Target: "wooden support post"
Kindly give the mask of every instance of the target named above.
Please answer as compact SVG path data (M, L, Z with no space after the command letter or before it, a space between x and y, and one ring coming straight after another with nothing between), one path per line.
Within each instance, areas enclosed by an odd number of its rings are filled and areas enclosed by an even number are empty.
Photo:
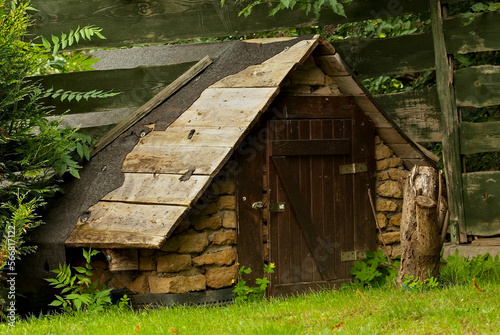
M462 180L462 167L460 154L459 129L459 123L454 94L453 83L453 66L450 62L446 48L443 28L442 9L440 0L430 0L430 7L432 31L434 44L435 55L437 87L440 105L442 113L443 151L443 156L448 193L448 198L450 209L450 231L453 244L454 243L466 242L467 238L466 233Z

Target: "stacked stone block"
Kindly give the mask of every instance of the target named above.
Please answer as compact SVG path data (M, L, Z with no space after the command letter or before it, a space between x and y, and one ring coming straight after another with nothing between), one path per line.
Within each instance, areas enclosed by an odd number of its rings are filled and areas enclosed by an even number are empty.
M182 293L212 289L218 289L232 286L237 276L236 253L236 212L235 183L232 173L227 170L223 170L214 179L212 183L197 203L159 250L140 249L139 253L137 270L112 273L107 269L100 269L99 281L106 284L111 288L127 288L139 294L150 293Z
M399 229L402 215L403 193L403 187L409 172L404 168L402 160L394 155L391 149L383 143L379 136L376 136L375 143L375 153L377 174L376 177L376 199L377 225L382 229L382 234L378 233L378 245L381 250L383 247L383 241L387 247L387 254L394 258L401 254L400 239L400 234Z

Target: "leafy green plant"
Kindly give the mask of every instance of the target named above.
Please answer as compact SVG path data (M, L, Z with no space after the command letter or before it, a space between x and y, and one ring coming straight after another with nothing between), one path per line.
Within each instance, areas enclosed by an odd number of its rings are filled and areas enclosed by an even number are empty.
M78 312L83 310L96 311L101 311L112 305L110 293L112 289L107 289L104 284L98 287L98 282L91 282L90 277L92 274L91 258L100 252L93 250L88 250L83 249L83 255L86 261L85 267L73 267L75 273L72 273L70 265L59 265L59 268L51 271L56 274L56 278L45 279L52 286L57 289L61 289L62 296L56 295L56 299L49 306L59 307L66 312ZM116 306L123 309L128 303L128 298L125 294Z
M500 10L500 3L493 1L484 1L482 2L477 2L471 5L470 7L470 11L464 14L463 17L466 21L464 22L464 26L470 25L474 20L475 18L475 13L488 12L496 11Z
M352 282L346 286L363 287L380 287L392 282L396 279L398 272L397 268L399 268L399 262L389 263L382 250L375 251L377 252L366 251L366 258L355 262L349 273L354 277Z
M456 250L454 255L451 255L447 258L441 261L445 263L440 272L440 280L445 285L459 285L472 283L474 279L481 279L486 278L500 280L500 264L498 255L494 257L488 254L475 256L470 260L463 256L460 256L458 250Z
M259 0L253 1L249 4L243 0L235 0L236 3L243 3L247 6L238 14L240 15L249 16L252 12L252 10L255 6L267 3L275 7L270 10L269 15L273 16L278 12L282 10L304 10L307 16L312 11L319 18L322 9L325 8L331 9L334 13L346 17L344 5L350 4L353 0L327 0L329 1L321 0ZM221 4L224 5L227 0L221 0Z
M405 275L403 283L401 285L402 289L412 291L421 292L439 287L439 283L437 279L433 277L431 277L423 281L421 281L417 278L413 276Z
M249 287L244 279L240 278L237 284L236 284L232 292L236 295L235 300L236 303L240 303L246 301L255 301L263 298L267 289L269 282L268 278L265 276L262 278L257 278L255 281L256 287ZM264 272L266 275L269 274L274 273L274 263L264 264ZM249 274L253 271L249 268L244 267L246 266L241 266L239 269L239 275L240 277L244 274Z
M58 98L62 101L68 100L68 103L74 99L78 102L84 99L87 101L92 98L92 99L99 98L107 98L115 96L121 94L121 92L105 92L101 90L93 90L86 92L76 92L69 90L57 89L59 90L54 90L54 88L50 88L44 92L43 98L50 97L54 99Z

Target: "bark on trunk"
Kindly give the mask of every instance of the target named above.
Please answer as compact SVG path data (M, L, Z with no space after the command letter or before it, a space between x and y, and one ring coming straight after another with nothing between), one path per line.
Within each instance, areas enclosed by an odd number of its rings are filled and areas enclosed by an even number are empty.
M439 198L438 189L439 182L438 175L435 169L431 167L416 167L412 169L405 186L402 218L401 225L401 244L402 248L401 265L398 281L400 284L404 279L405 275L409 275L422 281L430 277L437 277L439 274L440 252L442 247L441 236L442 222L441 220L443 208L447 203Z

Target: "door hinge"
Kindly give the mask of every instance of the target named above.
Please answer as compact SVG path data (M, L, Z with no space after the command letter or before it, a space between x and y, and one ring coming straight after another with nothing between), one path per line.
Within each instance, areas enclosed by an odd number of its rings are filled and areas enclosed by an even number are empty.
M348 174L352 174L366 172L368 171L367 164L368 163L353 163L351 164L341 165L340 168L340 173L341 175Z
M366 258L366 254L365 252L357 251L350 251L346 252L342 252L341 255L341 261L343 262L350 261L354 261L360 259Z

